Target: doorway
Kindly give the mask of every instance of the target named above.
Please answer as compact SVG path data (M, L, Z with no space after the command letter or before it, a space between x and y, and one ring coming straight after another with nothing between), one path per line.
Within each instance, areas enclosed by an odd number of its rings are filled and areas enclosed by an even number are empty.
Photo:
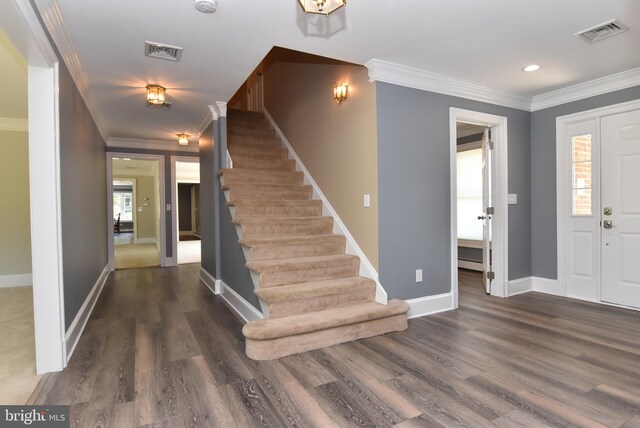
M110 265L114 270L163 266L164 242L164 219L162 207L164 206L163 187L163 177L162 156L108 153L108 187L109 203Z
M172 199L175 208L173 219L173 233L177 257L177 264L201 263L200 220L200 166L198 158L172 157Z
M552 293L580 299L640 309L640 269L637 262L640 258L640 193L636 190L640 178L640 102L636 101L558 118L557 160L558 232L558 286Z
M459 267L466 268L473 283L478 283L480 279L483 283L485 292L494 296L503 297L508 296L508 253L507 166L507 118L473 111L450 108L450 131L451 235L451 270L453 307L458 308ZM484 271L479 278L477 272Z

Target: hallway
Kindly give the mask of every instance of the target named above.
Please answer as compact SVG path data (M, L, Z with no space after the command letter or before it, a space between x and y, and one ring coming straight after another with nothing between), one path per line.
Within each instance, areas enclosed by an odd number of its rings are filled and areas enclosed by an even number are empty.
M460 287L460 310L410 320L408 330L266 362L255 362L245 357L241 326L218 297L214 297L198 280L198 265L127 270L112 273L67 369L43 381L33 403L71 404L72 427L94 427L165 426L169 427L246 426L403 426L570 426L638 426L640 422L640 318L636 312L533 293L502 299L485 296L477 274L463 271Z

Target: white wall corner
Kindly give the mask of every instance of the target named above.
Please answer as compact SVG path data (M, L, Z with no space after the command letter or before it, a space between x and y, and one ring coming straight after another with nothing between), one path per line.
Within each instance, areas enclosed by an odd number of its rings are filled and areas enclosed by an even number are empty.
M519 279L508 281L507 286L506 296L508 297L527 292L533 291L533 277L525 277Z
M492 88L475 83L398 64L374 58L364 65L368 70L370 82L379 81L426 91L434 92L513 108L526 111L531 111L532 98Z
M264 315L229 286L221 280L220 283L220 295L230 309L234 312L247 323L253 321L263 319Z
M218 110L220 116L222 117L226 117L227 115L227 104L226 102L216 101L217 110Z
M263 111L265 116L277 133L289 153L289 157L296 161L296 170L303 172L305 183L311 185L313 189L314 196L321 200L323 204L323 215L327 215L333 217L334 221L334 233L344 235L346 239L346 253L360 257L360 276L372 279L376 282L376 302L383 304L387 304L388 300L388 296L382 285L379 281L378 273L371 263L333 207L311 175L293 148L284 134L266 108Z
M532 102L531 110L535 111L603 94L640 85L640 67L600 78L570 86L542 94L534 96Z
M454 309L453 304L453 297L451 292L441 294L405 300L409 305L410 309L407 315L409 319L420 317Z
M70 326L65 335L65 345L66 357L65 361L68 363L86 325L100 296L110 272L109 269L109 265L105 266Z
M27 286L31 286L33 282L31 273L27 274L7 275L0 275L0 288L22 287Z
M90 81L87 73L81 60L70 32L64 20L64 18L57 0L35 0L36 5L48 30L82 97L102 137L105 142L109 137L108 131L104 121L99 104L89 87Z
M28 120L23 118L0 117L0 131L11 131L24 132L28 132Z

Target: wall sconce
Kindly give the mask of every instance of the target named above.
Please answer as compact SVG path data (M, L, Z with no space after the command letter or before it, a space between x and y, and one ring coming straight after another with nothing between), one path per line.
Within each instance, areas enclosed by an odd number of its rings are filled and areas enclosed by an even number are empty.
M333 86L333 97L336 103L340 104L341 103L347 99L348 91L348 83L344 81L340 82L335 82Z
M147 102L149 106L161 107L166 105L165 93L166 89L162 86L149 84L146 87L147 94L146 95Z
M189 139L190 135L188 134L184 134L184 133L182 134L177 134L178 138L178 143L181 145L185 146L189 144Z

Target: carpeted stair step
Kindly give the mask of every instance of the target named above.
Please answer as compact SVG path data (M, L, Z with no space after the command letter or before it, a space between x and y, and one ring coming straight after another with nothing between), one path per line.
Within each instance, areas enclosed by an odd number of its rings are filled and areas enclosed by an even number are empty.
M259 275L260 287L272 287L305 282L344 278L358 275L360 264L360 259L356 256L346 254L338 255L292 258L288 259L253 261L246 262L247 267Z
M265 116L263 112L249 111L245 110L229 109L227 113L228 119L232 120L236 118L240 118L258 120L265 120Z
M269 127L257 127L235 126L229 126L228 133L233 135L248 136L262 137L269 138L274 138L276 135L274 129Z
M288 285L276 287L259 288L254 291L269 307L269 318L278 318L312 312L322 311L333 308L351 306L375 301L376 284L373 280L361 277L352 277L339 279Z
M308 185L257 184L253 183L243 184L224 185L222 188L228 191L229 200L250 199L273 200L275 199L282 200L310 200L312 195L312 187Z
M246 169L268 170L295 171L295 160L291 159L265 160L261 159L257 159L241 156L232 156L232 159L234 167Z
M233 219L233 223L241 225L243 239L266 237L299 236L331 234L333 229L333 217L312 216L310 217L277 217L259 218L261 217Z
M400 300L392 300L386 305L375 303L368 303L279 318L253 321L243 326L243 333L246 338L246 352L249 357L256 360L268 360L321 348L345 342L395 331L407 329L407 320L406 313L409 309L408 303Z
M308 257L324 255L331 255L344 254L346 245L346 238L342 235L329 234L325 235L317 235L286 237L275 237L246 239L240 240L241 244L249 249L250 260L269 260L298 257Z
M237 156L259 159L288 159L288 151L283 148L259 147L250 147L239 145L229 145L228 150L232 157Z
M236 200L238 201L228 200L227 205L235 207L234 221L247 218L286 217L296 217L319 216L322 214L322 202L319 200L296 200L292 201L284 200L274 200L270 201L258 200L247 200Z
M271 184L278 184L299 185L303 185L303 173L299 171L256 170L236 168L220 170L218 174L222 176L221 181L223 186L248 183Z
M279 148L283 146L280 139L275 137L269 138L247 135L240 135L228 134L228 147L237 146L247 147L250 148L254 147L275 148Z

